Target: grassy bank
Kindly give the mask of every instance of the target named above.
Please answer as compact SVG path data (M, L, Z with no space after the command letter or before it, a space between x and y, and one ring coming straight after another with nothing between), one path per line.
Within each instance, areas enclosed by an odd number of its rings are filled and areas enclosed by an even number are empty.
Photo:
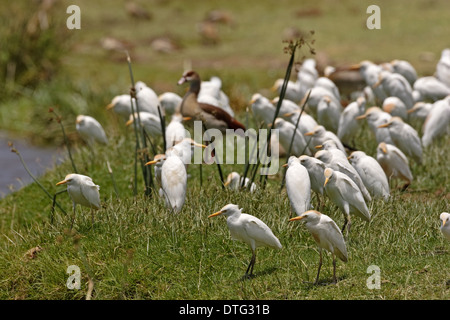
M450 294L450 247L439 231L439 213L448 210L450 201L448 160L450 137L444 137L425 151L422 167L412 163L413 183L404 193L392 184L392 196L389 202L375 200L369 204L373 218L369 224L354 218L348 245L349 263L337 262L338 285L329 285L332 279L331 256L325 256L319 286L313 286L319 257L314 241L302 224L288 221L291 211L285 190L279 191L281 173L270 178L267 187L252 194L222 189L215 166L203 165L203 180L200 186L199 165L190 165L187 201L180 215L171 215L155 192L150 198L143 195L143 181L138 181L138 196L133 196L134 162L134 136L131 128L125 128L115 115L103 110L114 95L128 92L130 80L123 52L103 50L100 45L101 38L111 36L128 41L136 80L143 80L157 92L173 91L183 95L185 88L176 85L187 60L206 79L213 75L220 76L241 120L245 118L245 109L253 93L258 92L274 96L269 90L275 79L283 77L289 56L283 53L283 33L287 27L295 27L304 32L315 30L317 57L324 58L331 65L347 64L369 59L379 62L400 58L410 60L421 75L433 74L442 49L448 46L448 1L378 1L382 14L382 29L370 31L365 26L367 6L374 1L304 1L300 7L298 1L194 2L188 5L183 1L159 1L141 2L153 13L150 21L128 17L121 4L102 1L78 1L82 14L82 29L71 31L72 50L64 57L60 73L51 80L31 89L22 88L12 99L1 99L0 125L20 136L31 137L37 143L63 143L60 127L48 110L52 106L60 114L74 149L74 159L80 173L88 175L100 186L102 209L97 211L92 229L89 210L78 207L75 228L70 232L71 201L65 192L57 199L68 215L57 209L51 224L51 201L35 183L0 200L0 299L84 299L92 282L92 299L447 299ZM231 241L224 217L208 219L208 215L230 202L240 205L245 212L259 217L270 226L283 245L283 250L258 249L254 279L241 280L252 254L245 244ZM98 148L94 155L83 145L75 131L75 116L80 113L92 115L103 124L110 139L109 146ZM215 7L232 13L235 25L219 25L220 41L215 45L203 45L195 26ZM38 179L51 194L64 189L54 185L73 170L69 161ZM178 41L180 48L168 54L155 52L149 44L151 39L161 35L169 35ZM81 269L81 290L71 290L66 287L67 269L72 264ZM373 156L376 144L367 127L356 143L358 148ZM366 284L371 264L380 267L381 288L370 290ZM343 214L326 198L323 211L342 226ZM111 165L118 188L117 196L107 168L107 160ZM232 170L243 172L243 165L229 165L223 167L225 175ZM27 251L38 246L43 248L31 259L26 256ZM299 52L299 59L309 52Z

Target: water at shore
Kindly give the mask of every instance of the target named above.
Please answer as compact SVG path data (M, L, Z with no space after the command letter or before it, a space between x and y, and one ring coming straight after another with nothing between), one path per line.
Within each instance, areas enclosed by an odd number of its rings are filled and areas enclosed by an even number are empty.
M17 139L5 132L0 132L0 199L12 192L16 191L34 181L33 180L23 166L17 154L10 151L10 147L8 146L8 142L12 142L15 148L19 151L32 174L38 178L48 170L52 168L63 160L63 150L52 147L36 147L21 139Z

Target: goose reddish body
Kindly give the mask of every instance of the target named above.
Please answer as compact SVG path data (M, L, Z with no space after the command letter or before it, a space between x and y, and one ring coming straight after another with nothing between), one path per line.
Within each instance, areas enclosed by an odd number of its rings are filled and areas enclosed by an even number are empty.
M181 102L180 111L184 117L192 117L193 120L201 120L207 129L213 128L218 129L222 132L224 132L228 129L235 129L233 130L241 129L245 131L246 129L244 125L235 119L229 114L221 108L205 103L199 103L197 99L201 84L201 80L199 74L194 71L186 71L177 83L180 85L186 82L190 82L190 86L188 91L183 98L183 101Z

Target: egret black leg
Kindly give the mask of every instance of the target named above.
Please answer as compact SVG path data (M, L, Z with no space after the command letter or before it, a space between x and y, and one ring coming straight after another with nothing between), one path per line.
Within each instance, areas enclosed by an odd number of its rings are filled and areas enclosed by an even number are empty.
M336 261L335 256L336 255L332 254L333 260L333 283L335 284L337 283L336 272Z
M316 278L315 285L317 285L319 280L319 276L322 264L322 249L319 250L320 256L320 257L318 269Z
M252 257L245 274L246 278L247 277L251 276L253 273L253 267L255 263L256 259L256 251L252 251ZM249 275L249 271L250 269L250 273Z

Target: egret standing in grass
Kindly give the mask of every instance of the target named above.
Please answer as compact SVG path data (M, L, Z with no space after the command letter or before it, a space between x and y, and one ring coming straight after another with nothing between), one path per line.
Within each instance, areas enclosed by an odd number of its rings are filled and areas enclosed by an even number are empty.
M97 210L101 207L99 191L100 187L98 185L94 184L92 178L84 175L78 174L67 174L65 179L61 181L56 184L57 185L67 184L67 191L73 203L73 217L71 225L71 230L75 219L76 205L78 204L91 208L92 222L93 225L94 221L94 216L93 209Z
M294 156L289 156L288 163L283 166L288 166L286 173L286 189L289 200L290 201L291 207L296 214L299 215L311 208L310 199L311 201L311 183L307 169L303 166L298 158Z
M318 283L320 271L322 264L322 248L332 253L333 261L333 283L337 283L336 272L336 260L335 256L338 256L343 262L347 262L348 256L345 242L342 233L334 221L326 215L314 210L309 210L296 217L289 220L290 221L304 220L306 228L310 231L315 241L319 247L320 261L315 282L316 286Z
M377 150L377 160L380 164L389 180L393 178L398 178L406 181L406 184L400 189L404 190L412 183L413 177L409 167L409 162L407 158L402 151L393 145L382 142L378 145Z
M231 172L227 177L226 182L225 180L224 186L229 186L229 188L233 190L237 190L241 189L242 181L243 177L241 177L239 173L235 172ZM250 192L254 192L255 191L257 186L253 181L250 187ZM243 188L247 188L249 183L250 183L250 179L246 176Z
M358 173L360 176L366 188L372 197L381 197L388 200L390 194L389 183L386 174L377 160L361 151L354 151L348 158L349 161Z
M90 116L82 115L78 115L76 119L76 129L82 138L87 142L91 148L95 142L102 144L108 144L108 140L104 130L100 123L94 118Z
M146 165L154 164L164 159L164 162L161 167L161 188L165 197L166 206L172 209L174 213L179 213L181 210L185 202L187 185L187 173L184 164L181 158L182 156L182 151L177 150L172 147L166 151L166 158L161 158L147 162Z
M344 213L345 221L342 229L342 233L347 226L347 236L349 232L351 225L350 213L355 214L365 221L370 221L371 217L369 210L365 202L362 194L356 183L345 174L327 167L324 171L325 181L324 186L327 195L334 204L338 206L340 210Z
M262 221L258 218L248 214L242 213L242 209L239 209L238 205L232 204L228 204L219 211L208 216L208 218L214 217L223 214L227 219L227 223L232 239L242 241L249 245L252 251L252 257L245 274L245 277L249 277L253 275L253 269L256 259L256 248L265 246L280 250L283 247L278 239L273 233L271 229Z
M406 123L399 117L392 117L391 120L386 123L379 126L379 128L388 128L391 138L395 145L397 147L407 156L411 157L416 163L421 164L422 162L422 149L421 140L417 132L413 127Z
M450 241L450 214L447 212L442 212L440 215L441 224L440 229L445 238Z

